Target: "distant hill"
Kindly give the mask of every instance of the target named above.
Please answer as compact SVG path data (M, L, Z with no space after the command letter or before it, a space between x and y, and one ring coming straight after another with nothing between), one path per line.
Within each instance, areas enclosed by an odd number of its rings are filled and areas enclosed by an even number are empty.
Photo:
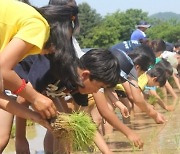
M155 18L163 20L178 19L176 20L180 21L180 14L178 14L171 12L161 12L154 14L148 17L153 18Z

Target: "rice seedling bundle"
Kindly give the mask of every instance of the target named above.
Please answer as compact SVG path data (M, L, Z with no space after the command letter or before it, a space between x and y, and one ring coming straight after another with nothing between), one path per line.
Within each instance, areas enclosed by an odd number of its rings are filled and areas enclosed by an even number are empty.
M58 115L53 119L50 122L53 129L54 136L64 141L70 145L71 149L75 151L77 150L81 150L83 151L88 149L89 147L94 146L93 140L95 135L95 133L97 130L95 123L93 122L91 118L87 113L83 112L73 112L72 114L62 113L58 113Z

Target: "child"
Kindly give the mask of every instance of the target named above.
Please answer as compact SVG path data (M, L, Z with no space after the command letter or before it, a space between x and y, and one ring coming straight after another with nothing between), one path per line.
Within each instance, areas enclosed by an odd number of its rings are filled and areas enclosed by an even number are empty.
M156 61L157 63L152 67L160 68L164 69L164 70L166 73L166 78L168 79L171 75L172 77L173 71L173 69L171 65L166 59L162 58L155 58L157 59ZM166 105L162 99L157 93L156 91L156 87L150 87L146 86L145 89L146 92L147 90L149 94L154 96L158 99L157 103L164 109L168 111L174 110L173 109L173 107L169 106ZM165 100L167 103L166 97ZM166 80L166 85L167 83L167 82ZM162 87L161 90L163 90Z
M165 85L167 79L166 74L166 73L163 68L157 67L153 67L153 68L142 74L138 79L138 84L142 91L145 89L145 86L149 86L153 87L151 86L161 87Z
M104 50L99 50L95 49L88 52L83 56L81 57L78 72L79 72L85 86L86 87L80 87L78 88L81 93L90 93L97 92L98 89L95 88L99 85L95 82L96 80L100 82L100 81L104 83L109 86L114 86L119 80L119 72L118 63L116 62L116 58L113 58L111 52ZM39 77L39 74L35 73L40 71L39 70L40 66L36 64L48 65L48 62L46 57L40 57L42 58L36 60L41 60L45 58L45 64L41 62L36 63L37 61L33 62L34 66L32 64L31 67L30 71L31 73L27 76L29 77L29 81L32 82L35 87L44 87L44 84L47 84L44 79L51 79L52 81L52 72L48 71L48 67L44 68L45 71L44 76L42 73ZM107 106L105 100L104 103L100 101L98 101L99 103L98 107L100 111L102 110L104 111L106 108L106 111L102 112L105 118L111 120L109 121L114 121L114 118L118 120L115 115L115 114L110 113L112 112L105 107ZM128 132L123 132L127 134L128 138L134 142L136 146L142 146L142 141L132 132L128 128ZM122 130L122 124L116 121L116 125L119 129L123 131L124 127ZM31 75L34 70L34 74L32 77ZM23 62L22 61L21 66L23 66ZM107 87L102 85L101 85L101 87ZM48 72L50 76L48 78ZM88 72L90 73L88 76ZM117 79L117 75L118 73L118 77ZM43 89L45 88L41 88L41 90ZM20 134L18 135L22 135L24 134ZM94 89L94 91L91 90ZM90 87L92 88L87 88Z
M21 60L28 55L36 54L55 53L53 58L54 60L54 66L58 65L59 70L62 71L61 76L61 80L72 83L77 83L77 85L81 85L76 69L72 62L76 60L76 56L72 42L72 35L78 26L78 17L77 19L78 8L75 3L60 5L56 5L46 6L42 8L36 9L28 5L21 2L9 0L4 1L2 0L0 2L0 27L1 31L0 34L1 38L0 45L0 59L1 57L0 65L4 82L4 88L12 91L16 94L21 96L28 100L34 108L34 109L38 111L44 119L52 117L56 115L56 108L52 100L45 96L39 93L33 88L25 83L25 80L22 80L13 70L17 63ZM14 114L17 114L21 117L27 118L25 110L20 113L19 109L23 110L23 107L19 107L17 104L10 101L10 98L1 93L0 96L2 100L0 103L1 108L0 112L4 112L3 109ZM8 139L1 136L7 130L1 130L0 133L1 142L0 147L0 151L1 153L6 145ZM0 120L1 122L0 126L3 126L4 120ZM4 118L1 115L0 118Z
M180 63L180 54L177 53L179 52L176 52L164 51L161 55L160 57L165 59L170 63L173 68L173 74L172 76L175 82L178 89L180 90L180 85L179 80L177 74L178 76L177 68Z
M143 111L151 117L157 122L155 123L164 123L164 121L165 121L163 116L152 108L145 100L143 96L140 88L135 88L137 87L133 86L127 82L123 82L122 85L118 85L118 90L120 90L121 94L122 94L126 97L127 96L130 101L130 102L129 101L125 98L119 100L128 104L131 106L131 104L129 102L134 103ZM135 66L137 73L138 78L141 74L143 74L148 69L149 65L154 63L155 61L155 56L151 53L153 53L151 49L149 47L142 45L134 49L134 51L128 54L132 60ZM135 79L131 78L131 82L135 85L138 86L138 82ZM119 52L121 52L120 50ZM123 86L123 89L122 87Z
M125 62L125 60L127 56L121 56L121 59L118 60L122 62L120 65L122 70L124 70L124 72L127 72L127 68L130 68L129 79L132 82L126 82L122 83L121 89L121 91L118 91L118 94L122 96L120 96L120 101L121 101L130 109L134 103L144 111L158 123L164 123L164 118L161 114L154 110L151 106L147 104L145 100L142 96L141 91L138 87L137 83L136 78L142 74L148 69L149 65L154 63L155 61L155 57L152 51L148 46L142 45L136 48L130 53L129 54L132 59L131 61L133 61L135 65L136 71L127 65L128 63ZM123 53L123 51L114 49L113 48L112 52L116 52L116 57L118 57L118 53ZM132 103L130 103L126 97L128 96ZM108 90L108 94L109 96L112 91L110 91ZM115 97L113 102L118 102L118 100L115 101ZM123 118L123 120L125 119L127 122L127 119L125 118ZM137 70L137 74L136 76L136 72ZM122 88L123 85L124 88ZM116 106L118 105L117 103ZM123 99L122 97L123 95Z
M173 73L171 75L173 78L178 88L179 90L180 88L180 86L178 76L177 74L179 73L177 71L178 63L180 63L178 59L180 59L180 58L179 54L175 52L165 51L160 55L160 56L156 58L156 62L157 64L160 60L161 61L162 58L166 59L170 64L173 70ZM173 96L174 100L177 100L178 97L176 93L168 81L168 79L163 89L163 92L165 96L166 102L167 100L167 94L166 90L167 91ZM167 67L166 70L167 72Z

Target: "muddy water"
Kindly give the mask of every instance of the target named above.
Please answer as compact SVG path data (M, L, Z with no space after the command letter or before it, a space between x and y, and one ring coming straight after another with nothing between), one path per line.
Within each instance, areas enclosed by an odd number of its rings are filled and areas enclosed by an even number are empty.
M44 128L37 124L38 125L28 127L27 130L27 137L29 142L31 154L36 154L34 153L41 154L41 153L44 154L40 151L43 151L43 140L46 130ZM15 148L15 143L13 139L11 139L7 147L4 152L4 154L14 154Z
M168 121L164 124L155 124L155 122L143 113L139 111L136 112L129 125L132 129L140 135L143 140L145 144L143 150L139 150L139 149L133 147L124 136L123 134L115 130L112 134L106 135L105 138L109 146L112 150L114 153L121 154L180 154L180 105L179 100L175 102L173 102L170 98L169 103L170 104L176 104L175 106L175 110L171 112L166 112L162 109L160 109L157 105L156 109L160 112L165 115L165 116ZM31 151L32 154L37 153L42 154L43 146L43 138L45 133L45 129L38 125L34 126L36 127L32 127L28 128L28 135ZM6 154L10 154L14 153L14 141L12 140L11 139L4 153ZM97 151L92 153L101 153Z
M141 136L145 144L143 150L137 150L139 149L133 147L128 143L126 138L122 136L119 132L117 132L108 136L110 149L111 148L115 153L119 153L132 154L132 153L139 154L180 154L180 105L179 101L173 102L170 98L169 103L170 104L176 104L175 106L175 110L172 112L166 112L161 109L158 107L156 107L158 111L162 113L166 118L168 121L164 124L155 124L155 122L151 119L141 112L137 112L134 117L131 121L130 127Z

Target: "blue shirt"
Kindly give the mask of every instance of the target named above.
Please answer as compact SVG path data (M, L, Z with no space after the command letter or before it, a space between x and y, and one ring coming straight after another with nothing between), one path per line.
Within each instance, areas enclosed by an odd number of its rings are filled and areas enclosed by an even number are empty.
M130 52L137 47L141 45L141 43L139 41L135 40L130 40L128 41L124 41L112 46L110 49L111 50L117 49L120 50L124 51L126 53Z
M140 29L136 29L131 35L131 40L138 40L139 41L141 39L146 39L146 34L142 31Z
M48 57L47 57L44 55L31 55L22 60L14 69L19 76L24 79L28 82L28 80L37 91L41 92L44 90L46 90L46 87L49 85L47 84L52 84L58 81L59 79L52 74L51 67L51 62ZM78 93L73 93L71 94L73 98L78 105L84 106L88 106L88 95L86 94L81 94L77 92ZM57 85L59 89L65 86L61 83Z
M24 59L19 63L17 65L14 69L19 76L24 79L28 82L29 81L37 91L42 92L46 88L48 84L53 83L58 80L51 74L50 67L50 62L48 58L46 56L42 55L31 55Z

